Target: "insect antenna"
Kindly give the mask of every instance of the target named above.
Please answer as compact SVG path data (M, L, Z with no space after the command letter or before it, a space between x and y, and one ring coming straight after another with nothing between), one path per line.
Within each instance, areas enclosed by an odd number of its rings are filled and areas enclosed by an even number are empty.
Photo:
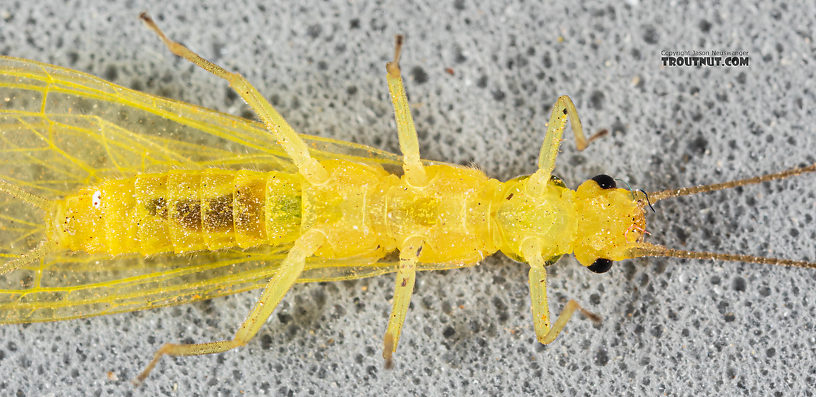
M728 189L747 185L788 178L794 176L816 171L816 163L809 166L787 170L777 173L764 175L756 177L732 181L716 184L680 188L648 193L649 199L650 197L652 204L663 199Z
M680 250L643 242L639 242L630 252L633 257L651 256L670 257L689 259L706 259L787 266L816 269L816 263L804 261L786 259L723 253L719 253L700 251L700 252ZM788 170L777 173L764 175L756 177L715 184L665 190L647 194L652 203L663 199L721 190L787 178L816 171L816 163L812 165Z
M705 259L740 262L788 266L816 269L816 263L812 262L766 257L734 254L699 251L699 252L674 249L658 245L642 242L635 248L631 252L633 257L653 256L658 257L671 257L687 259Z
M49 212L53 208L53 203L49 200L32 193L24 190L18 186L11 183L1 178L0 179L0 191L4 192L13 197L16 198L29 205Z

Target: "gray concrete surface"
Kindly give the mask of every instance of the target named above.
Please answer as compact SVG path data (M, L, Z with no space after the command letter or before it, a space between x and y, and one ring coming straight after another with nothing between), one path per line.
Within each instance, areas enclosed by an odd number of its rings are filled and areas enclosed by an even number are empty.
M641 1L540 3L534 1L368 2L303 2L302 6L248 1L159 1L110 3L102 1L33 2L0 0L0 53L78 69L123 85L239 115L250 114L223 82L171 56L136 17L148 10L170 35L223 65L245 74L299 131L398 151L398 144L383 72L396 33L407 33L408 41L402 63L425 158L477 166L500 180L532 172L551 106L557 95L572 95L588 130L607 128L613 133L579 154L568 138L556 169L570 187L603 172L649 190L714 182L766 173L814 162L814 27L816 8L789 2L669 2L657 7ZM252 343L241 349L216 356L164 359L142 389L128 384L163 341L203 342L230 337L255 300L257 291L178 307L63 322L0 327L0 395L461 395L808 395L816 381L816 271L746 264L654 258L623 261L605 275L593 274L568 257L551 270L549 292L552 311L559 311L569 297L604 317L600 326L576 317L552 346L537 344L530 319L526 267L497 254L473 269L420 274L393 371L383 370L380 348L392 296L391 276L350 282L298 285ZM653 241L677 247L816 260L813 175L762 186L662 202L648 219ZM661 50L748 50L750 67L661 67Z

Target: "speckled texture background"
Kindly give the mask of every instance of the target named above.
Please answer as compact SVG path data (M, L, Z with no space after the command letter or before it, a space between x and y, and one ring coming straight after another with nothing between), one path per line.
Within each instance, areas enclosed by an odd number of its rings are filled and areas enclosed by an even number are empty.
M487 174L504 180L533 171L552 101L561 93L572 96L589 131L608 127L613 133L579 154L570 136L558 160L557 172L571 186L602 172L649 190L714 182L775 171L814 162L814 27L816 8L792 2L672 2L658 8L640 1L553 3L495 1L479 5L463 0L439 2L312 2L298 6L245 1L216 2L168 1L133 2L65 1L50 5L4 0L0 2L0 53L74 68L131 87L236 114L252 115L223 82L171 56L137 18L139 11L150 11L168 34L227 67L244 73L300 131L398 151L398 144L383 72L395 33L407 33L408 41L402 63L425 158L480 166ZM392 297L392 277L296 286L257 337L244 348L221 355L163 360L143 387L135 390L129 383L163 341L203 342L230 337L253 303L256 292L177 307L66 322L0 327L0 394L7 395L383 395L526 394L553 395L808 395L816 381L816 271L710 261L643 259L620 262L606 275L591 274L569 257L550 270L549 297L554 313L571 297L604 317L599 326L577 316L552 346L537 344L530 319L526 268L498 254L473 269L420 274L393 371L383 370L380 349ZM648 219L654 241L677 247L816 260L813 175L757 187L662 202ZM749 50L751 66L736 68L662 68L660 50Z

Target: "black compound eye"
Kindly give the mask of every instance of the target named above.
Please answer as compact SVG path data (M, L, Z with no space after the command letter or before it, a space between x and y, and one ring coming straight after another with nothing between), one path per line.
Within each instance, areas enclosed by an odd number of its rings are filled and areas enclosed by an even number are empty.
M599 174L591 179L596 182L602 189L611 189L616 187L616 183L614 179L610 176L603 174Z
M613 262L611 260L603 258L598 258L593 264L588 267L589 270L595 273L604 273L608 271L611 267Z

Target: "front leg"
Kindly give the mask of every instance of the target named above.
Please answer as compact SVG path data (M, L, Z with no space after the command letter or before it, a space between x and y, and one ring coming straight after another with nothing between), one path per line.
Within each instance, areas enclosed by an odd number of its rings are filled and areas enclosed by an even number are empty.
M535 241L524 247L524 257L530 262L529 283L531 302L531 308L536 336L538 341L543 344L548 344L554 341L558 335L564 328L570 318L576 310L580 311L583 315L595 322L601 322L600 317L584 309L575 300L569 300L553 325L551 323L546 288L546 264L540 254L540 245Z
M544 188L549 181L555 166L555 162L562 139L564 130L569 119L575 138L577 147L580 152L588 146L589 142L584 135L582 125L578 116L576 108L571 99L567 96L560 96L553 106L551 115L540 151L538 162L538 169L530 178L528 185L528 191L535 192L543 192Z

